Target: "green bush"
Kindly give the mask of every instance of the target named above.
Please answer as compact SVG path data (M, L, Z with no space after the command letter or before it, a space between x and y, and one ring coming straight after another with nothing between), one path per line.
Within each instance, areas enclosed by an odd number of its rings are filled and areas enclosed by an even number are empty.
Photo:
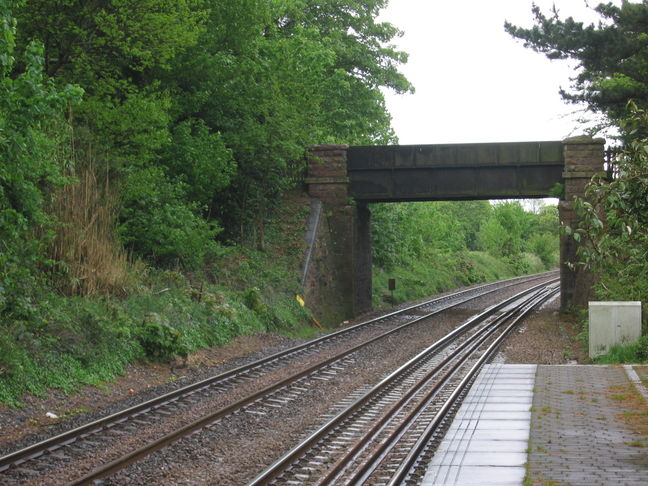
M226 148L220 134L210 133L208 128L202 120L192 120L181 121L173 130L172 139L164 151L162 162L168 169L169 174L176 181L185 185L188 200L204 209L206 214L212 213L211 206L217 193L227 187L235 171L235 165L232 159L231 151Z
M141 325L136 331L136 336L146 353L147 357L156 360L167 360L176 355L186 358L188 354L186 349L183 345L181 339L181 333L176 329L169 325L163 317L156 313L149 313L144 319Z
M57 388L65 392L71 392L83 384L99 384L121 374L129 363L145 359L168 361L175 356L186 357L188 353L211 346L223 345L239 335L265 331L270 327L274 330L292 329L305 321L306 313L290 296L277 296L278 304L271 309L263 301L257 288L247 293L247 303L257 308L251 311L243 302L244 298L233 292L224 293L209 285L205 285L198 291L191 288L186 279L176 271L153 272L148 278L153 285L166 287L154 292L142 291L129 297L125 301L76 297L62 297L51 294L45 295L40 303L40 313L30 321L14 321L7 332L0 334L0 402L14 406L19 405L24 392L43 396L48 388Z
M565 228L566 233L579 242L588 242L580 245L578 250L579 264L596 274L598 282L595 287L597 297L602 300L623 300L648 301L648 260L646 252L648 245L648 112L630 104L627 116L620 124L620 129L625 142L624 149L618 158L618 176L609 182L606 177L594 177L586 187L585 199L576 198L574 204L579 220L577 228ZM648 324L648 317L644 314L643 320L644 326Z
M133 169L126 179L122 193L123 207L120 216L120 232L126 247L149 262L168 267L180 266L186 269L194 269L199 267L207 256L218 254L219 246L214 240L220 229L217 225L208 222L196 213L197 208L184 200L184 185L172 183L158 167Z
M292 295L284 295L274 298L270 306L264 300L259 289L255 287L247 289L243 293L243 299L244 305L256 315L266 330L282 332L297 328L301 324L311 318L309 311L299 305Z
M643 335L636 344L636 357L639 362L648 362L648 335Z
M0 338L0 401L10 405L19 405L23 393L44 395L47 388L58 388L66 392L72 391L82 384L98 384L122 373L126 365L145 356L142 348L131 336L133 321L118 304L96 301L85 298L64 298L51 294L45 294L39 303L40 313L29 321L15 321Z
M542 260L536 253L523 252L520 257L522 264L512 266L516 269L516 273L525 274L531 274L543 272L551 268L546 266Z
M528 240L528 250L535 254L541 261L544 266L544 269L548 269L556 265L557 265L559 255L558 238L553 235L545 233L540 234L535 234Z
M262 298L260 290L256 286L251 288L247 289L243 292L243 302L249 309L253 311L261 317L267 317L268 313L268 307Z
M51 264L44 255L42 247L48 236L47 227L52 222L46 211L47 203L54 189L66 182L64 167L72 162L65 160L68 127L62 116L64 107L73 105L81 96L82 90L70 86L59 90L44 74L44 58L43 45L36 42L28 43L23 53L16 50L16 21L11 15L12 3L1 0L0 5L0 327L0 334L7 332L5 325L15 320L28 322L39 315L37 300L44 287L44 281L41 270Z

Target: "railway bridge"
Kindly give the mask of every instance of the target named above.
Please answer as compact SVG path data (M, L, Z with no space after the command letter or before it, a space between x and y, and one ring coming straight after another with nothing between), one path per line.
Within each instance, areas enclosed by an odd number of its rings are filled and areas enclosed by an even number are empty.
M314 236L305 267L303 283L306 296L313 306L334 319L344 319L370 310L372 293L370 215L368 203L381 202L530 198L548 197L557 184L563 184L564 190L558 206L561 225L573 225L576 217L572 207L573 196L583 196L585 185L593 175L604 170L604 140L581 136L559 141L465 144L374 146L321 145L309 147L308 175L306 181L311 198L319 204L314 206L318 212L313 220L311 232ZM561 235L560 244L561 307L586 305L593 277L582 270L569 268L568 262L575 260L577 245L573 240Z

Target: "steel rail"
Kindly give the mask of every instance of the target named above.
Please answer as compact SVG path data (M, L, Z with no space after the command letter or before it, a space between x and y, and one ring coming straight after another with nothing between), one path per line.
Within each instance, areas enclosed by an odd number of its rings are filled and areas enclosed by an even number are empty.
M410 451L386 486L399 486L405 483L407 476L429 443L435 432L439 427L451 408L459 398L469 387L473 379L484 364L491 359L503 341L520 320L526 316L542 299L537 299L536 303L532 305L528 305L511 323L504 331L489 347L472 367L448 398L433 420L429 423L424 432L419 438L416 444ZM547 299L559 291L554 289L548 293Z
M319 486L330 484L344 484L337 482L342 480L347 484L363 484L363 480L358 479L367 470L372 471L371 465L377 456L381 460L395 440L403 435L404 431L413 421L413 417L418 417L431 400L444 390L456 374L487 339L517 312L517 307L506 311L497 317L495 321L489 323L472 336L460 346L463 353L455 362L449 363L450 359L459 353L455 352L435 368L442 369L449 365L449 369L440 376L433 376L435 370L433 370L416 385L417 390L412 389L402 398L377 422L361 437L356 439L355 445L349 450L330 468L326 475L313 483ZM408 418L399 425L389 438L375 439L388 425L392 418L402 411L413 402L418 389L426 387L433 379L436 383L432 388L426 392L423 398L417 398L418 403L412 411L408 412ZM341 479L342 471L352 461L363 461L358 456L361 451L366 449L370 440L377 440L378 448L373 453L369 461L364 463L351 480ZM531 299L536 299L535 295Z
M401 423L387 440L383 440L365 461L359 469L355 471L347 481L347 484L362 484L370 477L384 460L387 455L397 446L398 442L408 431L412 429L416 422L435 397L430 391L425 398L421 401L407 419ZM531 309L552 297L558 291L552 288L541 291L519 307L511 310L509 315L504 317L499 324L490 328L488 334L484 336L476 346L479 346L508 321L514 317L513 326ZM512 326L503 331L500 336L502 340L510 331ZM447 399L451 401L453 396L458 398L465 390L461 390L458 395L452 395ZM492 346L481 355L491 353ZM440 423L446 414L440 414ZM469 380L464 382L469 386L472 382ZM456 387L461 389L461 383ZM325 484L323 481L317 484ZM442 405L441 411L445 410Z
M524 282L549 277L553 272L548 272L527 277L518 277L502 281L488 283L415 304L353 325L279 352L225 372L199 381L125 409L106 416L0 457L0 472L19 465L70 444L79 439L106 429L115 424L173 402L181 397L189 395L204 388L215 385L275 361L286 358L299 352L350 333L361 328L415 309L431 305L490 287L494 288L474 297L478 298L489 293ZM463 303L472 299L467 299L454 305Z
M405 406L413 401L418 393L434 379L436 383L425 395L414 408L411 414L417 414L426 404L430 400L439 393L452 377L465 363L472 355L499 327L502 323L509 319L515 309L511 309L496 317L496 320L479 330L456 348L432 369L385 412L383 416L370 427L361 437L356 439L354 445L341 457L336 462L323 477L318 479L315 484L322 485L332 483L349 463L364 449ZM409 422L405 421L398 426L394 435L399 434ZM377 451L382 452L389 442L383 442ZM438 375L444 368L448 368L442 375ZM350 484L356 484L352 480Z
M429 404L448 383L454 375L474 354L485 342L519 311L519 307L515 307L505 311L462 343L431 370L413 387L406 393L376 422L356 441L355 445L342 456L316 484L318 485L335 484L335 480L349 463L357 458L358 454L367 448L367 444L378 436L385 427L407 404L412 402L418 392L428 385L432 379L436 377L436 384L429 390L424 395L409 414L409 418L401 423L390 436L388 440L381 441L376 450L372 453L370 461L365 462L347 483L352 484L361 484L361 478L365 477L373 470L372 465L378 458L382 458L395 442ZM540 289L534 296L526 297L527 301L536 299L538 294L545 289ZM440 376L434 376L445 367L450 368Z
M463 334L482 320L514 301L547 285L547 282L523 291L499 303L493 305L482 312L470 318L463 324L425 349L382 380L362 396L358 398L345 409L340 412L299 444L294 447L250 482L247 486L258 486L267 484L279 475L316 443L337 427L339 423L346 419L361 408L366 403L373 398L385 387L396 380L424 356L434 352L441 348L450 341Z
M209 414L117 459L94 470L80 478L69 483L69 486L89 484L114 473L166 446L251 404L274 392L286 387L307 376L321 369L338 361L370 344L400 331L414 324L472 299L472 297L463 301L449 304L444 307L425 314L398 326L370 339L307 368L259 391L249 395L238 401L228 406ZM504 304L492 306L484 312L493 313ZM410 310L420 306L411 306L403 310ZM457 334L456 330L447 336ZM522 292L529 292L533 290L528 289ZM446 340L451 338L446 336ZM472 318L469 323L473 322Z

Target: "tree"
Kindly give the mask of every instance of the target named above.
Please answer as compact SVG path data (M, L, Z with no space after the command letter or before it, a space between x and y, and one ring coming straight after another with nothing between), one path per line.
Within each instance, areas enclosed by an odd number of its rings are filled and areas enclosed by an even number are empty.
M81 164L89 160L107 174L122 193L120 219L122 234L130 249L149 256L158 254L127 219L137 213L137 219L149 226L170 216L157 203L144 208L137 200L159 201L160 194L176 215L189 213L209 221L209 226L224 226L223 240L253 234L262 245L264 222L291 183L288 171L295 161L303 160L307 145L330 142L356 144L394 141L381 88L407 91L412 88L397 68L407 57L388 44L399 32L392 25L375 21L386 0L163 0L85 2L78 0L24 0L17 10L21 28L17 39L20 49L36 38L44 45L44 69L60 86L75 81L87 92L82 103L71 112L75 125L75 151ZM182 253L182 247L174 250L165 244L165 256ZM139 189L153 192L141 195Z
M587 243L579 247L579 258L580 264L598 273L597 293L599 297L614 300L631 300L648 301L648 111L633 107L631 114L620 126L628 142L619 161L619 176L610 182L600 177L594 179L586 188L586 200L578 199L575 206L581 220L573 235L577 240Z
M326 108L323 113L326 125L331 128L332 141L339 143L357 144L388 143L396 141L390 127L390 118L386 110L380 87L390 88L398 93L413 92L413 87L398 69L400 64L407 62L407 54L397 50L388 42L402 34L396 27L386 22L376 22L379 11L387 5L387 0L302 0L302 6L284 29L292 30L296 24L316 35L325 49L333 54L332 63L328 69L324 81Z
M371 204L371 226L373 265L389 270L404 263L413 256L413 235L402 230L402 226L411 219L407 213L407 204L403 203L390 204L386 203Z
M550 59L570 59L578 61L580 71L574 79L570 91L561 90L562 97L569 102L586 104L589 110L606 115L612 122L617 122L627 115L627 102L632 99L641 108L648 108L648 0L637 3L623 0L621 6L601 3L594 9L602 18L598 25L585 25L570 17L562 21L556 8L550 15L543 14L538 6L532 8L536 24L531 28L521 28L506 21L505 29L513 36L524 41L524 45L544 54Z
M212 132L220 133L237 166L231 186L218 194L213 201L214 215L224 222L227 236L234 237L257 232L257 243L262 243L263 223L281 194L289 187L290 181L286 176L289 162L303 159L306 145L326 142L356 144L394 141L393 133L381 90L381 86L404 91L412 88L397 68L407 57L386 44L399 33L392 25L374 21L385 1L369 0L234 0L227 2L211 0L208 4L210 13L199 43L182 55L165 82L174 99L177 120L190 118L203 121Z
M23 318L33 310L32 298L40 286L39 267L47 263L41 252L42 241L37 235L45 233L50 219L45 209L54 188L66 182L64 169L69 160L57 156L57 151L65 145L65 122L63 116L63 110L80 98L83 90L70 86L58 90L44 72L43 45L37 42L29 43L21 56L16 51L16 22L11 8L13 1L0 0L0 317L2 321ZM16 74L16 63L21 65L21 72Z
M196 269L202 264L206 256L213 255L217 248L214 238L220 230L215 224L211 224L199 216L199 209L186 202L185 195L188 190L186 185L178 181L171 181L159 167L133 167L126 176L122 195L123 205L119 229L124 243L128 249L151 262L161 266L174 267L180 266L186 269Z
M211 132L202 120L189 119L180 122L173 127L171 140L162 153L161 162L167 169L168 176L174 181L185 188L184 197L199 207L202 214L206 219L210 219L213 209L213 201L215 196L229 185L236 168L230 150L226 148L221 134Z
M144 0L136 2L113 0L94 2L79 0L25 0L17 11L19 25L18 46L24 46L34 39L44 44L44 71L60 84L73 83L82 87L86 93L84 101L74 112L77 123L90 129L84 133L85 142L97 147L102 159L117 167L125 162L145 162L153 158L155 153L168 139L168 110L170 103L168 95L159 89L158 71L168 69L177 54L197 41L205 14L201 7L203 0Z
M528 216L518 201L506 201L495 204L491 216L480 232L480 240L485 244L485 248L493 254L510 258L514 257L522 251L522 242L528 233Z
M581 69L570 92L563 91L564 98L569 101L586 103L590 110L605 114L620 130L623 147L619 163L618 177L611 181L596 176L587 187L585 199L575 199L575 208L581 221L576 228L565 228L566 232L583 244L578 248L579 264L594 271L599 278L596 287L599 297L615 300L646 300L648 295L648 237L646 230L648 207L648 114L648 1L633 3L623 0L621 6L600 3L595 9L604 19L598 26L585 26L571 18L561 21L556 11L552 17L544 16L536 6L533 10L537 23L532 29L523 29L507 23L505 27L512 35L525 41L525 45L545 54L552 59L572 59L578 61Z
M478 234L478 240L482 249L494 256L500 257L504 256L504 241L506 237L504 228L496 217L492 216L485 221L484 221Z
M558 263L559 251L559 218L557 206L542 206L538 212L530 215L534 217L530 218L529 233L526 239L526 249L539 257L546 268L550 268Z
M189 267L198 265L197 259L211 246L211 241L219 229L217 223L208 223L201 217L208 215L214 193L229 183L232 171L231 156L219 135L211 132L199 121L187 119L173 127L173 99L170 92L161 88L161 77L170 71L180 53L198 41L206 16L203 0L162 0L85 2L77 0L25 0L17 10L19 22L18 47L25 46L35 38L44 45L44 69L57 84L79 83L85 91L84 100L70 112L74 122L75 158L80 169L90 169L109 174L114 186L120 187L119 229L128 250L155 263L170 265L179 262Z
M421 258L426 251L445 253L460 253L472 248L467 244L475 244L481 220L485 220L493 212L487 201L438 201L434 202L372 204L372 241L374 263L379 267L389 269L412 259Z
M473 201L461 201L441 203L444 209L460 227L456 231L465 241L465 247L470 251L478 250L478 236L481 223L487 220L492 211L490 204L487 200L477 200Z

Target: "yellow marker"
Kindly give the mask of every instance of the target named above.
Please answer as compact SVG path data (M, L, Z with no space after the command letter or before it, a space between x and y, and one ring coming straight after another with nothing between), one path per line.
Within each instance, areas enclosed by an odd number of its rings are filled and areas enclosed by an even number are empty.
M301 297L302 296L297 295L296 298L296 299L300 305L300 306L304 307L305 306L305 302L304 301Z

